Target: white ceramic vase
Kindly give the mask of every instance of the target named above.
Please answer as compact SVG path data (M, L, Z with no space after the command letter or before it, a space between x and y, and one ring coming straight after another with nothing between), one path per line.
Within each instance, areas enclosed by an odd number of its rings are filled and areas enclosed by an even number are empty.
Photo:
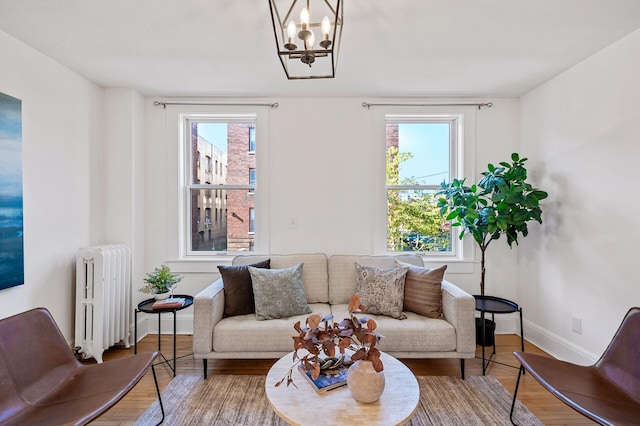
M383 393L385 385L385 378L383 372L376 372L372 365L371 361L359 360L349 367L347 374L347 385L353 397L358 401L364 403L372 403L377 401Z

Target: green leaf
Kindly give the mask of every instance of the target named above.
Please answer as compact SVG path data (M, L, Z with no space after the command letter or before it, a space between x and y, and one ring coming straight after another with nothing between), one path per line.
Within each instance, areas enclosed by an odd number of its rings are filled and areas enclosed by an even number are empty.
M519 160L519 154L517 153L512 153L511 158L513 162L518 162Z
M540 200L544 199L548 197L548 193L544 191L539 190L535 190L531 192L530 195L534 197L538 200Z
M446 220L451 220L457 217L458 217L458 212L454 210L453 210L446 216Z

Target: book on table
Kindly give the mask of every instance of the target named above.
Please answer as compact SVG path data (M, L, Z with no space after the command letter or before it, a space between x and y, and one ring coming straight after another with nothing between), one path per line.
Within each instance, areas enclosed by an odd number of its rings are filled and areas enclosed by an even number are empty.
M347 385L347 376L348 366L341 366L337 368L325 370L321 370L320 374L317 379L313 379L311 371L305 371L300 363L298 366L301 373L307 380L309 382L316 392L321 393Z
M183 298L167 298L167 299L155 301L152 306L152 309L173 309L183 307L187 299Z

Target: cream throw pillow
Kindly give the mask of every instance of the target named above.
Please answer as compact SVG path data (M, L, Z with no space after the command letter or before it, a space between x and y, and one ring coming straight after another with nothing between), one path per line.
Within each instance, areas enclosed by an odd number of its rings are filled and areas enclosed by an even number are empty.
M408 268L404 267L398 268L386 268L386 269L364 266L355 263L356 271L356 294L360 295L361 303L368 314L377 314L389 316L398 319L406 319L407 317L403 312L403 299L405 280Z

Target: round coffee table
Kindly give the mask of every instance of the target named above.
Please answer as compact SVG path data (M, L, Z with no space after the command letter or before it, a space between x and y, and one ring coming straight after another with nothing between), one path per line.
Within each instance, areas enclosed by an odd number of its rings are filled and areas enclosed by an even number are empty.
M285 376L292 364L292 352L277 361L268 372L265 385L267 397L272 408L282 419L292 425L307 425L316 423L326 425L403 425L412 417L418 405L420 394L419 386L414 375L403 363L387 354L382 353L381 359L384 365L385 389L380 399L376 403L366 404L357 402L351 395L347 385L319 395L302 375L297 366L294 369L293 378L298 390L291 384L288 388L285 382L276 388L275 384Z

